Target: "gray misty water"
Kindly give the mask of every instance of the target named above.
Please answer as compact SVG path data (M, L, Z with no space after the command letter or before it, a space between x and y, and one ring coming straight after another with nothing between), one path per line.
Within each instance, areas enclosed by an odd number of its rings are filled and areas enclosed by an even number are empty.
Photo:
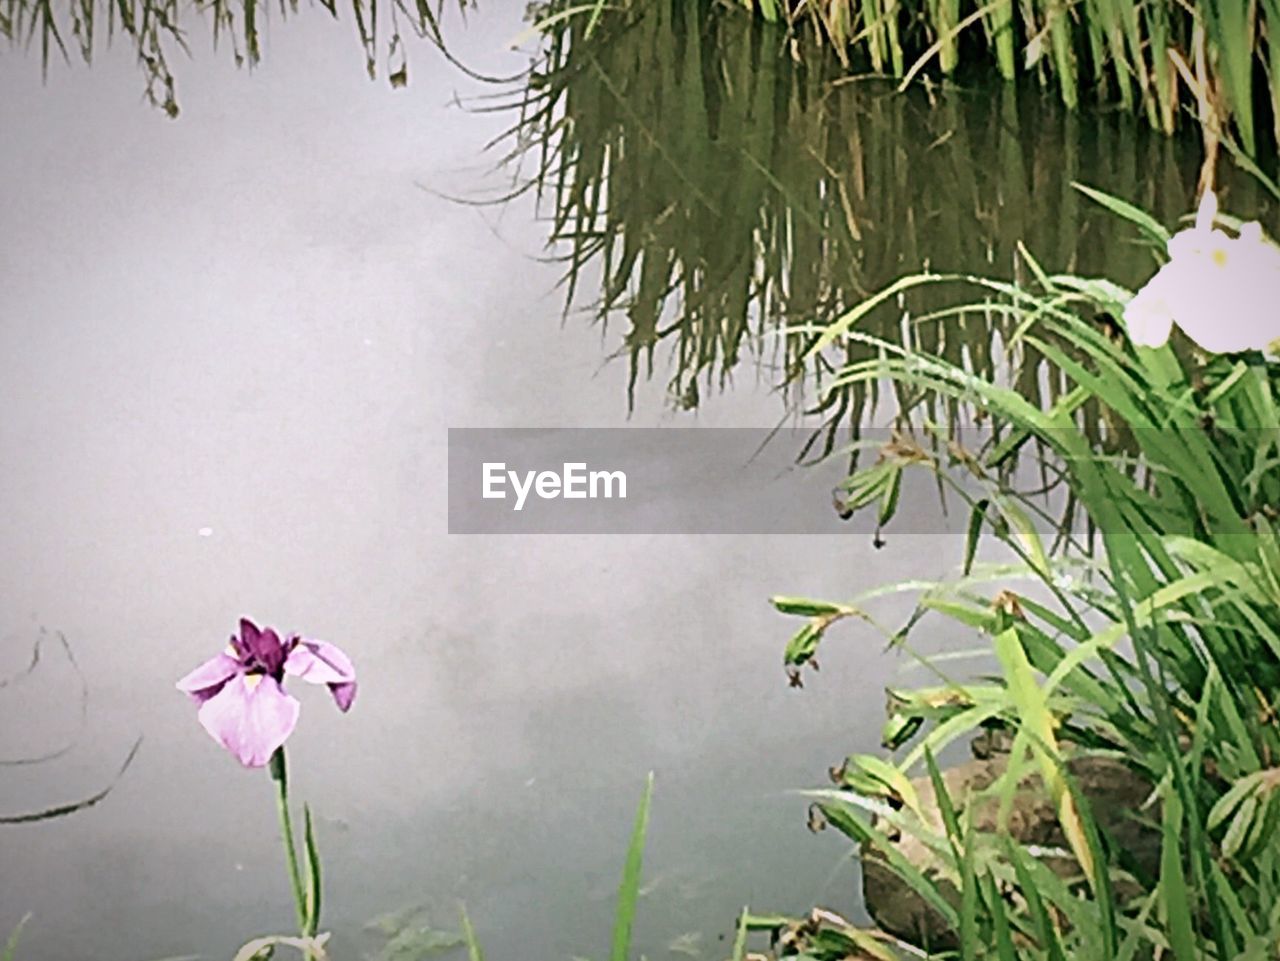
M36 59L12 54L0 63L4 231L0 249L0 536L4 674L23 665L40 626L65 632L91 687L90 722L70 756L45 766L0 769L0 814L86 795L107 781L135 736L146 737L136 764L104 804L66 820L0 830L0 932L31 911L20 957L26 961L227 957L251 935L287 930L292 914L266 774L243 770L205 735L173 681L220 648L241 614L339 643L355 658L363 689L348 717L310 688L291 745L296 794L316 807L328 881L326 926L349 937L371 916L426 901L449 928L463 899L492 958L552 958L603 951L632 812L647 770L658 776L639 947L658 958L671 938L696 929L710 954L744 902L768 911L854 905L855 880L842 842L806 832L803 801L784 792L819 782L826 765L877 742L883 686L898 662L854 629L828 655L823 683L789 691L779 663L789 624L764 602L775 591L841 595L867 580L943 573L946 553L906 537L877 553L866 538L600 537L449 538L445 528L447 426L771 425L780 411L768 384L744 383L690 420L668 412L660 384L646 390L628 420L625 363L604 364L599 337L582 325L562 325L557 266L538 262L546 236L527 205L477 212L419 188L468 193L498 187L481 147L511 120L458 110L452 95L486 92L426 49L417 52L406 91L366 82L349 26L310 15L272 33L264 64L251 75L201 47L180 72L183 117L172 123L141 103L139 78L123 53L40 79ZM33 681L0 695L3 757L39 752L75 733L74 677L52 653ZM458 36L460 56L508 74L527 62L505 46L522 28L518 15L488 5Z
M134 766L103 804L64 820L0 830L0 933L30 911L21 960L227 958L249 937L288 930L292 913L266 773L243 770L205 735L173 681L219 649L241 615L340 644L355 658L362 688L352 713L341 717L321 690L304 690L302 722L290 742L295 795L315 806L327 880L326 921L344 958L377 949L360 926L383 912L425 903L436 925L453 929L463 900L491 958L551 959L605 952L618 870L646 771L657 777L637 949L656 960L681 947L721 957L739 908L801 912L816 903L857 914L856 873L844 841L808 832L796 788L818 784L845 753L876 750L886 686L904 665L870 630L851 626L828 642L821 671L803 691L789 690L779 661L791 625L765 603L774 592L844 597L884 581L944 576L961 556L956 536L893 536L882 550L860 537L449 536L446 529L447 427L771 426L782 411L770 377L737 376L732 390L704 395L695 414L673 412L662 376L639 382L629 411L627 360L583 322L562 323L561 266L541 260L548 233L528 196L502 208L459 205L441 195L489 195L508 184L483 148L513 117L461 110L454 99L490 92L426 49L415 50L407 90L366 81L352 26L313 15L271 30L262 67L240 72L197 35L193 61L179 65L182 118L172 123L140 100L141 80L123 52L41 78L36 59L18 54L0 60L0 217L0 499L0 677L23 667L41 627L66 633L91 690L88 724L70 755L46 765L0 768L0 815L75 799L106 783L137 735L146 738ZM31 681L0 691L0 758L50 751L77 734L76 676L53 649ZM517 8L490 3L453 34L459 57L482 70L510 75L529 63L508 45L523 29Z

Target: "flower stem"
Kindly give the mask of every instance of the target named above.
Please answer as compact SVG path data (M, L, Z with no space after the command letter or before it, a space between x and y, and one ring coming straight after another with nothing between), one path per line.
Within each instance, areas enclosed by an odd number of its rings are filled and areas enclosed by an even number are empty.
M287 767L284 747L282 746L275 751L270 760L270 774L276 786L278 812L298 921L299 933L304 936L309 935L305 895L297 855L289 805Z

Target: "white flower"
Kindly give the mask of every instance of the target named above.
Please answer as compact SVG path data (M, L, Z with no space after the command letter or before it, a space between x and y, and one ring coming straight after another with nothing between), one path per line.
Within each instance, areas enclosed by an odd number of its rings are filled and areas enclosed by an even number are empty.
M1135 295L1125 309L1124 318L1129 337L1137 346L1160 347L1168 340L1174 323L1202 348L1213 353L1230 353L1248 350L1265 350L1280 338L1280 248L1264 238L1258 222L1244 224L1235 239L1211 226L1218 207L1214 193L1208 189L1202 197L1194 227L1175 234L1168 242L1169 261Z

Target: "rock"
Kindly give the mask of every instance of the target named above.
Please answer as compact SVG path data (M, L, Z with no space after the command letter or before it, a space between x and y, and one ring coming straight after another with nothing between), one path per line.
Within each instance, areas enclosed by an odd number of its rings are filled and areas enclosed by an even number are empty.
M1111 839L1111 850L1125 853L1128 868L1151 875L1159 868L1160 831L1135 816L1151 792L1151 783L1114 758L1082 754L1067 760L1067 769L1088 801L1101 832ZM957 934L940 914L895 873L882 856L869 847L862 852L863 893L867 911L882 930L906 942L931 951L957 949ZM1065 850L1069 847L1058 823L1056 809L1038 774L1028 774L1015 796L1009 821L1009 834L1020 843ZM969 798L993 784L1006 768L1008 755L994 754L943 771L943 780L953 804L961 811ZM929 848L905 831L893 843L905 859L931 877L938 877L936 860ZM913 779L925 818L940 835L945 831L929 777ZM977 831L995 833L999 800L982 797L974 806L972 823ZM1047 858L1044 863L1061 876L1080 873L1074 857ZM958 906L960 898L955 886L945 880L939 883L945 899Z

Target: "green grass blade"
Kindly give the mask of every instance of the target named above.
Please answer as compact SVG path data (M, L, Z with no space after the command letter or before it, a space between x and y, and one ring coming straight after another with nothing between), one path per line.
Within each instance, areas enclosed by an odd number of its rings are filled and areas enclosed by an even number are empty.
M971 512L967 528L963 564L962 569L965 577L971 573L987 509L990 504L989 499L982 499L975 503Z
M737 925L732 954L732 961L744 961L746 954L746 945L749 928L748 923L749 914L748 907L744 906Z
M484 961L485 956L465 907L463 905L460 910L463 939L467 949L468 961Z
M986 875L983 879L986 902L992 918L996 954L998 961L1017 961L1017 955L1014 947L1007 913L1008 906L1001 895L994 877Z
M14 961L16 954L16 950L23 930L25 926L29 921L32 915L29 912L20 919L7 941L3 954L0 954L0 961Z
M1148 238L1162 246L1166 244L1170 237L1169 231L1152 216L1139 208L1125 201L1106 193L1077 182L1073 182L1073 187L1110 211L1138 226Z
M633 924L641 885L643 855L647 833L654 778L650 771L636 815L630 844L627 853L619 889L610 961L627 961L630 949Z
M1192 912L1181 857L1183 847L1182 824L1183 820L1181 799L1176 792L1170 791L1166 797L1163 821L1160 882L1159 889L1161 893L1170 947L1177 961L1198 961L1199 955L1195 947L1195 938L1191 925Z
M997 635L994 640L997 655L1003 667L1011 698L1016 708L1023 731L1030 737L1033 751L1058 812L1060 825L1078 862L1092 883L1095 879L1096 866L1074 798L1056 765L1057 744L1053 729L1054 721L1046 703L1044 692L1037 684L1016 627L1011 627Z
M963 836L963 851L960 863L961 893L960 920L960 941L963 961L976 961L981 956L976 953L982 941L979 935L978 916L979 893L974 861L974 832L968 829Z
M934 792L935 800L942 818L948 836L954 843L961 840L961 831L956 809L947 789L943 775L937 764L934 753L925 745L925 757L929 775Z
M306 887L305 898L306 924L303 932L305 936L313 937L318 933L320 915L322 904L322 883L321 864L314 830L312 814L308 804L303 805L304 824L304 867Z

